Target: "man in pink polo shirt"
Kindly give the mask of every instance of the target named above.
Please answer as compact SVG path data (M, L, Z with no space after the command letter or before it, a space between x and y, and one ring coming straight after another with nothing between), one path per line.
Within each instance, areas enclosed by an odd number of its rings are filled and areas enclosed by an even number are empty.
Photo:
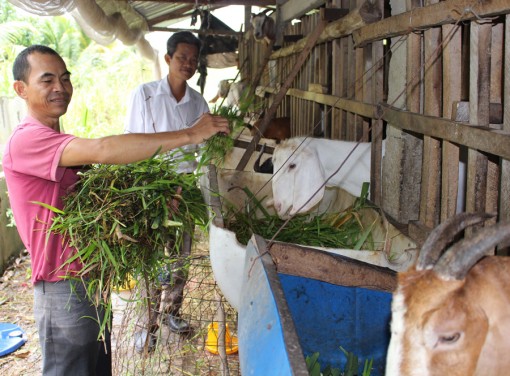
M27 48L19 54L13 65L14 87L17 94L27 102L28 115L14 131L7 143L4 152L3 165L11 206L20 236L31 256L34 291L34 312L38 328L43 357L43 375L111 375L111 359L108 334L105 343L97 341L99 329L96 321L88 318L97 316L97 309L85 298L85 287L64 278L75 274L82 266L77 260L69 264L64 263L75 252L60 235L47 233L54 214L37 203L41 202L59 208L63 207L62 199L72 188L77 179L78 166L95 163L116 164L126 164L149 158L159 149L163 152L190 144L199 144L218 132L229 133L227 119L205 113L192 127L183 130L153 134L125 134L94 139L80 138L60 132L59 119L67 110L73 91L69 72L64 62L57 52L45 46L35 45Z

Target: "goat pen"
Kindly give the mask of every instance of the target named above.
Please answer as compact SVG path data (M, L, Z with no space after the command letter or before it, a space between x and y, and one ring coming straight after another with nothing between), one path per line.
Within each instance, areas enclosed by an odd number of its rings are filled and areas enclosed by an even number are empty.
M503 0L484 2L460 0L428 1L421 7L418 2L390 1L376 1L372 17L359 17L369 2L330 0L322 9L306 13L297 23L285 18L288 11L284 4L279 8L283 43L279 50L270 50L268 46L246 39L240 44L240 61L246 61L241 72L242 77L254 77L263 65L256 91L265 107L272 106L282 90L284 95L276 110L276 117L290 116L293 136L322 137L352 141L373 141L372 166L380 166L382 138L388 140L382 169L371 170L371 198L393 219L409 232L410 237L420 243L434 227L459 211L498 212L498 220L510 219L510 153L508 148L510 123L510 77L504 62L510 60L510 6ZM301 66L298 60L301 51L321 22L327 23ZM283 82L297 71L289 88L282 87Z

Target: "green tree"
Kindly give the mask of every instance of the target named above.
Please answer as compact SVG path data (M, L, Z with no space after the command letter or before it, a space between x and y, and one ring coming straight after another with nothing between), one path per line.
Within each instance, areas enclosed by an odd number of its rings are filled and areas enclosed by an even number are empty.
M70 16L44 17L32 16L18 10L5 0L0 0L0 73L1 79L0 96L14 96L12 72L12 64L17 54L24 48L33 44L44 44L56 50L64 59L72 75L72 81L75 89L72 101L67 114L62 119L65 131L84 137L96 137L122 132L129 93L139 84L152 78L152 67L150 62L142 58L133 47L124 46L121 42L117 41L107 46L102 46L90 40Z

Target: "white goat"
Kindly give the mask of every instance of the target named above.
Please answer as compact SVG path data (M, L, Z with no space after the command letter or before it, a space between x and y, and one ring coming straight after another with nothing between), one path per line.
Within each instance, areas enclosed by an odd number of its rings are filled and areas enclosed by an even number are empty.
M359 196L363 182L370 182L371 148L371 143L362 143L323 139L296 137L284 141L276 146L272 157L275 175L272 181L272 185L274 206L279 216L293 215L299 212L306 212L319 203L324 195L325 187L319 188L345 160L345 164L341 168L329 181L326 186L333 186L340 187L355 196ZM385 141L383 141L383 156L385 149ZM346 159L349 154L356 147L355 151Z
M415 268L398 275L398 286L393 298L392 308L391 338L387 356L386 375L397 376L431 376L435 375L462 376L507 376L510 369L510 340L508 336L510 329L510 258L496 256L484 257L494 246L507 242L510 238L510 223L501 223L481 229L471 237L460 240L443 253L444 248L449 245L464 228L483 221L491 216L486 214L461 213L444 222L434 230L423 245Z
M246 83L242 81L235 82L231 82L231 80L221 80L218 85L218 91L215 97L208 102L211 103L216 103L219 98L225 98L224 106L235 106L239 107L239 102L244 92L247 87Z

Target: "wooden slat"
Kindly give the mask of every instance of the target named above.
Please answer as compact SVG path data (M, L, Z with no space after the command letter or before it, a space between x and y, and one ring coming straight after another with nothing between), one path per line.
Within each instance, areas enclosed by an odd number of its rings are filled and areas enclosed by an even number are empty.
M337 285L348 286L364 287L391 292L396 288L396 273L389 269L380 267L365 263L339 255L311 248L285 243L274 242L270 247L269 251L276 265L278 272L281 273L315 279Z
M364 75L366 68L364 64L365 59L365 49L354 49L354 56L355 60L354 64L355 70L354 78L355 76L354 87L354 98L361 102L366 102L364 96ZM362 118L358 116L354 116L353 129L353 133L350 139L353 140L361 140L365 142L368 141L368 135L364 126L364 122ZM366 138L362 139L365 135Z
M488 121L491 122L491 103L502 103L503 81L503 70L504 66L503 59L503 38L504 32L502 23L496 23L491 26L490 57L490 81L489 108ZM500 179L500 164L498 159L488 158L488 165L487 186L486 207L486 211L496 212L498 207ZM510 74L510 72L507 68L507 74Z
M397 128L442 139L467 146L474 149L500 156L505 159L510 160L510 131L498 130L480 126L471 126L446 119L423 115L402 110L383 103L373 105L324 94L312 93L296 89L289 89L287 95L296 98L316 101L363 116L374 118L381 118Z
M373 73L371 83L371 102L376 103L383 101L384 93L384 48L382 42L376 42L371 45L373 66ZM372 131L371 166L382 166L382 156L383 121L380 119L376 119L371 121ZM382 168L371 168L371 175L370 198L375 204L381 206L382 204Z
M421 185L420 206L420 219L421 223L428 227L433 228L439 223L440 204L440 172L441 155L440 140L424 135L423 150L422 181ZM439 117L441 114L442 90L441 80L442 80L440 48L441 38L441 28L433 28L424 32L424 48L425 52L424 75L424 114Z
M264 53L262 60L262 62L259 66L256 72L251 81L251 83L250 90L248 94L248 98L249 98L255 93L255 89L260 82L264 71L266 68L269 61L269 57L271 53L274 43L274 41L271 41L268 45L262 44L265 46Z
M510 220L510 160L502 160L501 165L500 203L499 206L499 210L500 220L505 221ZM508 68L504 77L504 96L503 101L504 105L503 112L503 130L509 132L510 132L510 76ZM505 62L510 62L510 14L505 17L505 32L504 59Z
M470 0L447 0L436 4L421 8L416 8L410 11L385 19L373 24L365 26L353 31L352 34L357 47L361 47L367 43L392 37L408 34L415 30L423 30L432 27L455 23L459 20L465 21L470 20L474 20L478 17L487 17L510 13L510 5L508 0L474 1ZM473 11L462 12L464 9Z
M471 23L470 48L470 88L469 92L470 100L470 124L489 125L490 75L490 56L491 24L483 24ZM488 161L487 156L474 149L470 148L468 152L467 179L466 202L466 210L471 212L482 211L486 211Z
M383 103L378 106L325 94L313 93L291 88L286 94L293 98L299 98L317 102L374 119L379 117L400 129L439 138L493 154L510 160L510 148L507 147L510 141L510 131L495 130L487 127L470 126L446 119L427 116L398 109Z
M459 101L453 103L453 114L452 119L458 122L469 122L470 110L468 101ZM503 105L500 103L489 103L489 123L492 125L503 124ZM493 128L497 129L496 127Z
M355 88L356 66L356 55L353 53L354 49L352 38L351 40L349 37L347 47L347 66L346 89L346 98L354 98L355 94ZM345 140L352 141L356 138L353 129L355 125L355 115L357 112L348 111L346 114L346 120L344 125L345 129Z
M363 116L368 117L374 117L374 111L376 107L370 104L358 101L346 99L331 95L310 92L302 90L292 88L288 90L287 95L319 103L324 104L347 111Z
M462 38L461 27L452 25L444 25L442 28L443 38L449 37L448 41L443 48L443 101L442 108L444 117L457 121L453 116L453 104L461 100L461 70L457 68L461 60ZM456 214L459 183L459 146L447 141L443 141L442 148L441 208L440 223Z
M394 165L390 168L392 176L385 179L386 191L398 192L393 195L393 204L397 209L395 214L399 221L405 223L418 220L420 209L420 185L422 178L423 148L423 138L408 132L401 131L400 133L394 132L395 136L391 141L395 144L401 143L397 149L402 150L396 154L393 150L394 159L388 161ZM400 79L398 69L393 71L390 77L394 79L392 85L397 81L397 88L405 87L405 96L401 98L395 98L401 91L395 88L393 93L389 92L388 101L398 107L404 107L414 113L419 114L421 110L423 80L421 67L423 63L422 44L422 35L414 33L408 36L405 42L405 74L404 79ZM392 45L392 49L398 47L402 40L395 41L396 47ZM397 51L391 57L403 54ZM389 125L399 127L399 125L388 122ZM393 151L386 151L387 155Z
M427 135L468 146L468 147L500 156L510 161L510 132L496 130L486 127L477 127L459 123L444 119L431 117L408 112L394 108L384 104L379 105L384 109L382 118L393 125L401 129Z

